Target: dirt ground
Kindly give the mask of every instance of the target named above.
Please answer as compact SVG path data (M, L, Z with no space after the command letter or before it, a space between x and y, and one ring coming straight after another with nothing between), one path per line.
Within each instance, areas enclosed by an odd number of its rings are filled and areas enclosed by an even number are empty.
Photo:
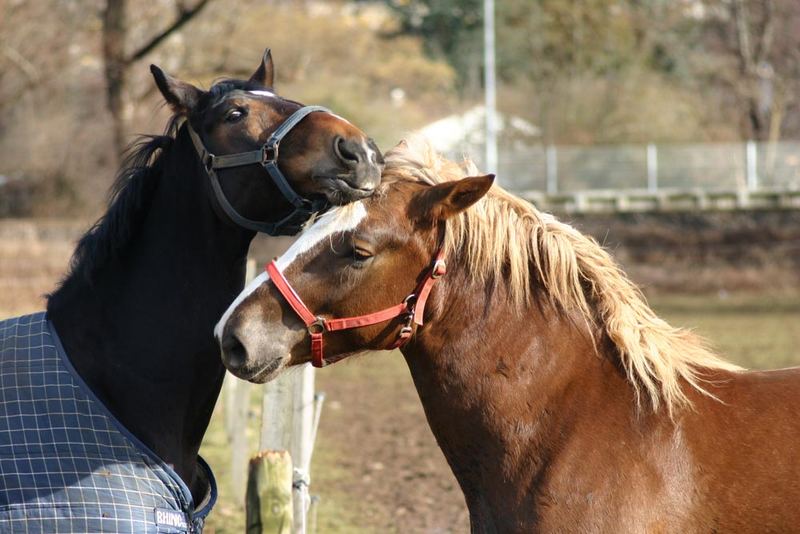
M317 372L318 389L325 392L329 400L321 418L315 463L312 467L314 479L314 492L323 495L351 495L356 498L350 504L353 514L348 522L349 526L371 532L415 532L432 534L469 531L468 515L460 489L430 431L403 357L397 352L368 354ZM325 521L326 508L320 508L320 532L337 531L337 524Z
M429 429L409 373L401 354L394 352L367 354L316 372L316 389L326 395L311 468L311 493L320 498L317 516L317 533L434 533L467 532L469 528L467 511L460 490ZM213 468L220 487L220 499L206 525L206 532L213 534L241 533L244 529L243 504L236 500L231 481L231 455L224 423L226 397L223 392L200 452ZM251 455L256 452L261 416L261 386L251 386L251 408L246 432Z

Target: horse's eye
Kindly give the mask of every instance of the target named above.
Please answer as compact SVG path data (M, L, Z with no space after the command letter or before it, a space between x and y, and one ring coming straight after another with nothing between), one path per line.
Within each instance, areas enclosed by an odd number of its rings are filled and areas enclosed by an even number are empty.
M234 108L227 112L224 120L229 123L233 123L237 122L246 116L246 110L242 108Z
M354 247L353 251L353 255L354 265L358 266L362 266L366 262L373 257L373 253L369 250L362 247Z

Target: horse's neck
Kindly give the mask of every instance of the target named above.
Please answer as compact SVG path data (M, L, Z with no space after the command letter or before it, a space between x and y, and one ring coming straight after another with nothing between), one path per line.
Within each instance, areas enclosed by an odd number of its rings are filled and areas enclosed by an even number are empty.
M223 223L213 211L201 176L189 173L176 161L167 161L142 226L124 252L124 261L115 260L102 268L90 283L74 276L66 281L57 307L48 310L73 364L88 384L124 425L168 463L195 489L196 456L221 386L224 370L212 332L214 324L243 286L246 254L252 235Z
M547 304L520 312L507 305L501 287L490 297L480 291L464 291L470 284L468 274L462 281L457 273L448 273L447 282L437 289L434 317L404 353L432 430L463 490L475 531L500 532L529 531L537 519L539 493L558 449L587 416L591 417L611 386L628 390L615 367L596 355L591 341L581 325L557 313ZM617 398L629 398L626 392Z

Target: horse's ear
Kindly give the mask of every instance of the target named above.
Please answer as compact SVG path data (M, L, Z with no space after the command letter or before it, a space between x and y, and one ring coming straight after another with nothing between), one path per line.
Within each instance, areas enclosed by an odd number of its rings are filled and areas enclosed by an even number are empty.
M268 47L265 51L260 65L250 78L249 81L256 83L262 86L272 88L274 80L274 67L270 49Z
M443 183L424 189L415 203L417 209L421 210L421 215L426 213L428 219L437 220L445 220L468 208L482 198L492 186L495 177L494 173L480 176L468 177L456 181Z
M197 104L202 94L201 90L190 84L176 79L168 75L156 65L151 65L150 69L159 90L167 102L172 108L175 113L184 114L188 114Z

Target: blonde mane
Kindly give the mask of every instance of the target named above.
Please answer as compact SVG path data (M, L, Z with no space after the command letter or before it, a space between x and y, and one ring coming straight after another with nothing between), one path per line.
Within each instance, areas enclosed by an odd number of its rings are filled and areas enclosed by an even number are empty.
M468 263L480 283L507 278L508 291L515 307L528 307L532 302L534 277L553 303L564 310L579 312L589 324L605 333L616 348L621 362L640 402L642 393L649 398L655 412L664 404L671 414L676 407L691 405L681 385L682 380L706 395L713 396L703 388L702 369L742 370L737 366L724 361L710 351L703 340L688 330L672 327L654 313L639 290L604 249L595 240L494 185L487 196L469 209L448 221L445 243L446 254L451 257L456 250ZM384 179L387 184L397 180L421 181L432 185L478 174L474 165L467 160L463 166L443 158L421 137L400 143L387 153Z

